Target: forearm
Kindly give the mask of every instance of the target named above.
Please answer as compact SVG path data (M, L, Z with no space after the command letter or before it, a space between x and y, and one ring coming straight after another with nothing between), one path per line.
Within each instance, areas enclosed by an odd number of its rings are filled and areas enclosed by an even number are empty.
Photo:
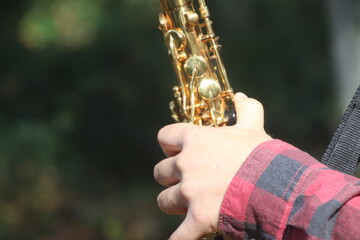
M359 179L330 170L310 156L288 144L277 140L273 140L265 143L255 149L237 173L228 189L223 202L220 214L219 227L234 239L246 239L245 235L259 239L284 239L292 239L292 236L299 236L303 235L302 239L313 237L324 240L326 236L338 237L341 232L352 231L352 236L360 231L354 224L359 220L344 224L345 219L351 214L351 218L358 217L360 220L359 201L356 196L360 192Z

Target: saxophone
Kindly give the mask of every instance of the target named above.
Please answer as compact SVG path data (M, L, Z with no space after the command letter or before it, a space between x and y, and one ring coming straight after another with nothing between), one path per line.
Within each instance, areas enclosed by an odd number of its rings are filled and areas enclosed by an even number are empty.
M204 0L198 0L199 14L195 11L193 0L160 0L163 11L159 16L160 23L159 28L164 34L165 42L178 79L178 86L173 87L174 100L170 102L170 107L173 119L177 122L186 122L198 125L211 126L215 127L235 124L235 115L234 106L232 101L233 91L229 83L227 76L220 54L221 45L218 44L218 37L215 36L210 18L209 10Z
M232 98L234 94L230 86L224 66L219 52L221 47L218 43L218 38L214 33L208 8L204 0L198 0L198 14L195 10L193 0L160 0L163 11L159 16L160 23L159 28L164 34L165 43L167 47L170 58L173 64L178 81L178 86L173 87L174 100L170 102L170 107L173 119L177 122L185 122L198 125L219 127L222 126L235 124L236 120ZM227 239L223 234L217 233L213 233L201 238L201 240L222 240Z

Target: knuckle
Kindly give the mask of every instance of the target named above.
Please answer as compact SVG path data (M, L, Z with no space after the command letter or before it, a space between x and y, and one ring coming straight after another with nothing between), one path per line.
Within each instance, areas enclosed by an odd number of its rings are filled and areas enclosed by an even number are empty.
M190 144L190 146L193 142L198 140L201 136L201 128L199 128L196 126L191 125L187 127L186 127L183 132L183 136L184 144Z
M179 190L181 197L182 195L185 199L190 200L194 197L195 193L196 193L195 184L187 182L182 182L180 185L180 190Z
M194 129L190 127L186 127L183 132L183 136L184 142L188 142L192 140L194 135Z
M181 172L183 172L187 170L188 168L188 164L186 159L183 155L179 155L176 160L175 163L175 168L176 168Z
M196 224L203 225L205 223L207 223L206 213L202 210L203 211L198 210L194 210L193 215L193 219Z

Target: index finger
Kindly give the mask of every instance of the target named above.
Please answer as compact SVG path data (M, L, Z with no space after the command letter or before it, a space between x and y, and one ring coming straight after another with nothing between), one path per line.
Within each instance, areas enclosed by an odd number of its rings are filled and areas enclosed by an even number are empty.
M167 125L160 130L158 134L158 141L164 153L169 157L175 156L176 155L180 152L181 152L183 146L183 142L184 130L192 125L184 123L177 123L175 124Z

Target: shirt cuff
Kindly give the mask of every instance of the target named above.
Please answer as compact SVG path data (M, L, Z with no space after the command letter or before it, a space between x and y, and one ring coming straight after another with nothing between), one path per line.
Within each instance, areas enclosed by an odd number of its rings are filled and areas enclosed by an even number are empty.
M304 171L311 166L321 164L310 156L291 145L279 140L271 140L260 145L252 152L236 174L228 188L221 207L219 221L219 229L232 239L282 239L293 204L301 186L305 180Z

